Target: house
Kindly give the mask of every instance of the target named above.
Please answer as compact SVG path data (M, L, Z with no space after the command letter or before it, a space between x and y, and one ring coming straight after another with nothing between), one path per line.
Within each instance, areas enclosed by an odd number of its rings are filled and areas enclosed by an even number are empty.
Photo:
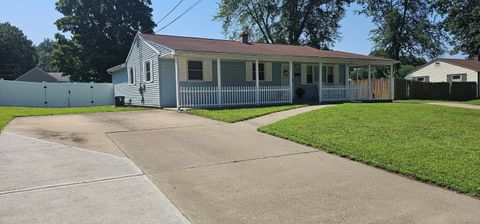
M389 66L393 72L393 66L397 61L383 58L337 51L320 50L306 46L280 45L249 42L247 34L242 34L241 41L224 40L163 35L151 35L138 33L135 38L125 62L108 70L112 77L116 96L124 96L127 104L142 106L187 108L198 107L218 107L275 104L298 102L318 102L348 100L369 100L372 94L361 96L349 86L349 72L352 67L377 65Z
M438 58L416 69L410 74L405 77L405 79L424 82L474 82L478 83L480 79L480 61L476 60L456 59L450 59Z
M35 67L30 70L17 78L15 81L37 82L60 83L69 82L70 82L70 80L69 76L63 76L63 73L59 72L54 72L48 73L37 67Z

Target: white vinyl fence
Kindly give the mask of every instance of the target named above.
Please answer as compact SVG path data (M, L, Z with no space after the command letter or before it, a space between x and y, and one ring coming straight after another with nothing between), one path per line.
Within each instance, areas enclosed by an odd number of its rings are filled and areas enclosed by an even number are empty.
M179 95L180 100L179 105L182 108L198 108L221 107L230 107L254 105L285 104L290 103L291 93L289 86L260 86L258 92L258 100L257 97L257 91L255 86L221 86L220 96L221 100L219 98L218 86L206 86L202 87L198 86L194 86L190 87L181 85Z
M110 83L40 83L17 81L0 80L0 106L15 106L38 107L80 107L91 106L114 105L114 96L113 85Z

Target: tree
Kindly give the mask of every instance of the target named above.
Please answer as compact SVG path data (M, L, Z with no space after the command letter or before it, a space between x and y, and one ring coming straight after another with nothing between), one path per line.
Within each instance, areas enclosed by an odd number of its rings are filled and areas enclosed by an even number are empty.
M42 42L35 47L36 52L38 59L37 67L41 68L44 71L48 72L52 72L57 71L56 67L52 64L53 60L52 54L53 54L54 43L56 43L52 40L47 38Z
M444 21L442 23L446 31L453 35L452 36L450 43L454 48L452 52L453 54L461 53L469 55L469 58L480 57L480 1L476 0L438 0L435 4L436 8L441 15L445 17Z
M152 20L151 0L130 0L126 1L108 0L92 0L88 1L68 0L59 0L56 4L56 9L65 16L57 20L55 23L61 32L70 32L72 36L70 39L61 34L56 34L56 42L53 53L54 64L61 71L70 76L73 81L90 82L88 81L103 82L111 82L111 76L105 71L109 68L124 62L132 42L137 32L152 33L155 24Z
M353 1L351 0L345 0L341 1L337 0L221 0L219 3L219 9L213 19L223 22L223 32L231 39L238 38L240 33L245 32L249 32L254 40L259 42L283 44L292 44L297 45L304 44L318 48L327 48L332 46L335 40L339 39L339 21L345 16L345 5Z
M403 57L407 57L414 56L418 57L425 56L431 58L437 57L445 52L445 42L447 37L440 27L440 24L436 20L435 12L429 0L358 0L363 7L359 12L372 18L373 22L377 28L371 31L371 38L374 43L374 50L382 50L388 58L399 60Z
M7 22L8 23L0 23L0 78L9 79L14 79L26 72L34 67L36 63L36 59L35 50L33 46L32 41L27 38L20 29L14 26Z

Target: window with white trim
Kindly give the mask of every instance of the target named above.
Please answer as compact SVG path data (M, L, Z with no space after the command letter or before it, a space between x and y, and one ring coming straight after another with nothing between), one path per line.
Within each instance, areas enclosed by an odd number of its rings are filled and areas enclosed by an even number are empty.
M265 81L265 64L263 63L259 63L259 81ZM256 63L252 63L252 77L253 75L252 80L255 81L256 79Z
M324 77L325 77L324 79L325 83L329 84L333 84L334 82L334 71L333 66L325 66L325 73Z
M153 81L152 68L152 61L150 60L146 60L148 61L144 61L143 70L144 68L144 77L146 82L151 82Z
M188 61L188 80L203 80L203 62L201 61Z
M306 70L306 83L309 84L313 84L314 82L314 66L310 65L307 65Z
M128 70L128 82L130 85L134 85L135 83L135 70L134 66L130 66Z

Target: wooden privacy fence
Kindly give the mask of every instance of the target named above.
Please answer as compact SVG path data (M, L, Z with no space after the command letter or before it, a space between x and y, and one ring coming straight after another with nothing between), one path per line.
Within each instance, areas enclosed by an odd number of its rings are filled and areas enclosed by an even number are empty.
M391 89L390 85L391 81L388 79L377 79L375 80L371 80L371 91L369 91L369 87L368 80L351 80L350 79L348 89L346 85L333 85L329 84L325 85L322 85L321 92L322 101L334 101L357 100L361 101L376 100L391 100Z
M444 82L435 83L425 82L421 82L409 80L399 79L395 79L395 99L398 100L414 99L427 100L456 100L458 101L475 99L477 96L477 84L474 82L450 82L452 83Z
M0 106L15 106L38 107L77 107L90 106L113 105L114 101L113 85L110 83L41 83L17 81L0 80Z
M179 91L179 106L182 108L198 108L221 107L251 106L256 105L281 104L290 103L291 96L292 92L289 86L260 86L257 93L256 86L222 86L219 92L217 86L180 86Z

